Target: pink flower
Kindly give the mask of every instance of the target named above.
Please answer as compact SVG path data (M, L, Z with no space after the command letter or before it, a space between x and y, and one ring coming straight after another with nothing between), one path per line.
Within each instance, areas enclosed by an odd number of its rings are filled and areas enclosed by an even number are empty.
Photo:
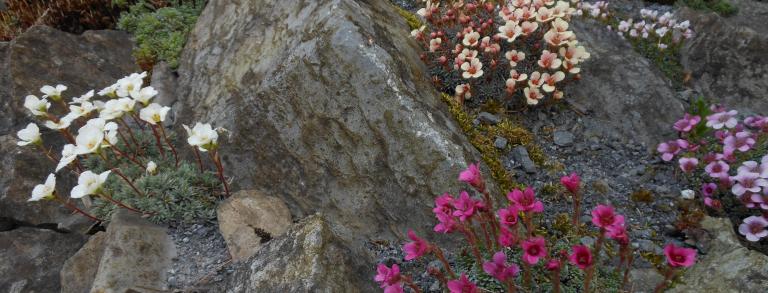
M377 268L377 274L375 277L375 281L379 283L381 288L386 288L390 286L400 285L401 279L400 270L397 264L393 264L391 268L390 268L383 264L379 264Z
M504 247L511 247L517 242L517 238L509 229L504 226L500 226L499 234L498 239L499 244L503 246Z
M768 186L768 180L759 177L759 174L755 173L747 172L743 172L745 173L740 173L733 177L733 178L737 183L732 186L731 190L734 195L740 196L748 192L756 193L761 191L762 188Z
M695 126L701 121L701 117L696 115L697 116L693 116L691 115L686 113L683 119L679 120L675 123L673 128L678 131L683 132L690 132L693 128Z
M447 282L447 286L450 292L451 293L478 293L479 291L478 287L474 283L470 282L466 275L463 272L458 280L451 280Z
M742 131L733 135L727 136L724 140L724 149L733 150L737 150L741 152L745 152L750 150L755 143L756 142L751 133L747 131Z
M580 185L580 178L575 172L568 175L570 176L565 176L561 177L560 181L561 183L570 193L575 194L578 192Z
M395 284L397 285L386 286L388 287L384 288L384 293L404 293L404 288L403 290L402 284Z
M592 222L595 226L606 229L610 226L619 225L624 225L624 216L616 214L612 206L604 205L599 205L594 209L592 211Z
M510 206L505 209L500 209L498 212L499 220L501 224L505 226L510 227L518 223L518 209L513 205L511 206Z
M529 264L534 265L538 262L540 258L544 258L547 254L547 250L545 244L545 239L542 237L534 237L524 241L522 244L522 248L524 253L523 260Z
M762 238L768 236L768 230L765 228L768 227L768 220L761 216L751 216L744 219L742 224L739 227L739 233L745 236L747 240L754 242L758 241Z
M716 113L706 117L707 121L706 126L710 127L714 129L720 129L724 127L729 128L734 128L738 124L738 120L734 117L739 113L735 110L730 111L726 112L725 111Z
M404 245L403 249L406 253L405 260L411 260L416 259L422 256L430 251L430 244L425 240L416 236L416 234L411 230L408 231L408 236L412 241Z
M515 264L508 264L506 261L506 257L505 253L500 251L495 253L493 257L492 261L488 261L482 264L484 271L488 274L492 276L502 282L506 282L509 278L514 277L519 273L519 267Z
M689 143L685 140L681 139L676 139L678 140L674 140L659 144L657 151L662 154L662 160L666 161L670 161L676 155L681 151L689 147Z
M572 247L572 252L568 258L570 263L574 265L583 270L585 270L590 267L593 263L593 259L592 254L590 250L587 246L583 245L577 245Z
M692 266L695 262L696 257L697 253L695 249L679 247L671 243L665 246L664 251L665 256L668 263L671 267L688 267Z
M438 233L442 233L444 234L453 232L457 228L457 224L454 217L450 214L439 213L435 215L439 222L434 228L433 230Z
M470 164L467 169L461 172L458 178L461 181L469 184L478 190L483 191L485 186L482 176L478 167L476 164Z
M477 211L482 210L485 206L482 200L477 200L470 197L466 191L462 191L459 198L455 200L453 204L455 209L452 216L459 217L459 221L465 221L473 216Z
M520 189L515 189L511 192L507 194L507 198L516 206L519 211L526 212L534 212L539 213L543 212L543 203L535 198L535 195L533 189L529 187L527 187L524 192L519 190Z
M737 174L744 173L753 173L758 174L762 178L768 178L768 165L763 163L764 164L759 164L754 161L747 161L742 163L742 166L737 168Z
M551 259L546 263L545 267L547 270L554 271L560 269L561 265L560 261L556 259Z
M717 185L713 183L703 183L701 189L702 194L706 197L712 196L717 189Z
M709 163L705 168L705 171L710 175L708 176L715 178L719 178L724 176L728 176L729 166L728 164L723 161L720 160Z
M606 230L606 236L616 241L621 245L628 245L629 243L629 237L626 230L625 225L624 227L623 223L620 225L612 225L607 227Z
M698 164L698 159L694 158L683 157L678 160L680 169L686 173L690 173L695 169Z
M443 195L436 198L435 201L435 208L432 209L435 214L446 214L450 215L454 212L453 204L455 199L448 193L444 193Z
M720 208L721 204L719 200L713 199L710 197L705 197L703 200L705 205L711 208L717 209Z

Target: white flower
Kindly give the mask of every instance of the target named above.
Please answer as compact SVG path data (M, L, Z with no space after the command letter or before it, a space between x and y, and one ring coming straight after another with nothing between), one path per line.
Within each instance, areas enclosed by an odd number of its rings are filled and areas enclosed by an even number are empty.
M431 39L429 45L429 50L430 52L434 52L439 49L441 45L442 39L438 38L433 38L435 39Z
M42 199L48 198L52 198L55 191L56 179L55 174L49 174L44 184L38 184L33 188L31 198L27 201L38 201Z
M77 154L87 154L96 152L99 148L104 139L104 131L98 128L91 125L87 125L79 129L76 139L77 150Z
M51 105L52 104L45 99L39 99L33 95L29 95L25 97L24 107L27 108L34 116L46 116L47 112Z
M78 98L73 98L71 103L69 104L76 104L80 103L89 102L90 100L94 95L94 90L90 90L90 91L83 95Z
M695 197L695 193L693 190L687 189L682 191L681 192L681 197L684 199L694 199Z
M67 116L71 116L73 120L86 115L87 115L98 108L92 103L86 100L81 102L79 106L77 105L71 105L69 106L70 112Z
M78 185L73 188L71 192L70 197L75 198L81 198L87 195L97 194L101 189L102 186L106 181L111 171L109 170L100 174L96 174L90 171L86 171L80 174L78 181Z
M29 123L27 127L17 132L17 136L21 140L17 142L17 146L25 146L31 144L38 144L42 141L38 126L34 123Z
M77 149L75 145L71 144L68 144L63 147L61 154L62 156L55 170L57 172L66 166L67 166L75 160L77 156Z
M142 120L147 122L153 125L156 125L164 121L168 112L170 109L170 107L164 107L156 103L153 103L148 106L140 110L139 116Z
M117 81L117 88L115 93L118 97L125 98L131 96L132 92L140 90L143 83L143 79L147 76L146 72L142 72L141 74L134 73Z
M48 128L54 130L58 130L68 128L73 120L72 116L67 115L63 117L57 122L50 120L45 121L44 125Z
M67 87L63 85L59 84L54 87L53 86L47 85L43 86L40 90L44 94L43 98L50 98L55 101L59 101L61 98L61 93L67 89Z
M99 91L98 94L101 96L105 96L116 97L116 93L118 85L117 84L113 84Z
M667 33L669 30L669 28L665 26L663 27L661 27L655 30L655 33L660 37L664 37Z
M149 102L149 100L156 96L158 93L153 87L149 86L149 87L142 88L141 90L131 92L131 97L138 102L139 102L146 106Z
M218 137L218 133L214 130L210 124L203 124L198 122L191 130L187 125L183 125L188 134L188 143L192 146L196 146L202 151L206 151L215 148L217 141Z
M104 140L101 145L101 147L105 148L116 144L118 140L117 139L118 131L117 133L118 125L114 122L108 122L102 118L93 118L87 122L85 127L90 127L98 129L100 131L105 133Z
M483 75L483 71L482 69L483 65L478 58L474 58L470 60L472 61L464 62L461 66L462 71L463 69L462 77L466 79L473 78L477 78Z
M135 106L136 101L130 98L119 98L121 99L107 101L104 105L104 108L100 112L100 116L98 117L108 120L110 120L121 117L127 112L132 112Z
M150 174L155 174L157 170L157 164L154 162L152 161L150 161L147 163L146 172Z
M464 35L462 42L464 46L466 46L473 47L478 45L480 40L480 33L476 32L473 31Z

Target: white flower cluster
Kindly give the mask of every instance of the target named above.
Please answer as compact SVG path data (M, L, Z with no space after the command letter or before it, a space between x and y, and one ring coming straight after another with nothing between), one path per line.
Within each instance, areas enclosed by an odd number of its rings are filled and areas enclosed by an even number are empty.
M677 20L672 13L666 12L662 14L658 10L644 9L640 9L640 19L636 21L632 18L620 20L616 30L621 37L627 37L635 39L642 39L655 42L658 48L663 50L674 44L678 44L683 40L692 38L694 33L688 20L682 21ZM592 3L581 3L581 9L587 13L590 17L601 19L607 19L613 15L608 8L608 3L604 1L600 1ZM614 29L609 26L608 29Z
M142 146L137 143L133 135L133 131L128 125L124 118L132 118L139 127L150 126L155 134L161 153L164 147L161 142L161 135L176 156L175 151L163 129L162 124L171 108L150 102L158 93L152 86L143 87L143 80L147 76L145 72L132 74L97 92L104 100L93 100L95 91L91 90L79 97L73 97L68 103L61 94L68 89L65 85L45 86L39 90L44 94L40 99L34 95L27 95L23 106L46 127L61 133L68 142L62 149L60 158L55 159L44 145L39 126L35 123L31 123L17 133L19 146L33 145L39 147L48 158L57 163L54 173L58 172L66 167L79 176L78 185L73 188L70 195L73 198L82 198L87 195L106 196L100 189L112 172L120 173L115 169L106 171L99 174L84 169L79 159L93 156L106 160L108 154L102 150L111 148L115 156L129 160L146 170L150 175L156 173L157 164L149 159L140 157ZM214 150L217 146L218 133L208 124L197 123L193 129L187 128L189 144L203 151ZM57 198L55 194L56 175L50 174L45 183L34 187L30 201ZM117 145L119 137L123 139L124 149L119 149ZM125 139L125 133L129 133L132 138L133 145ZM70 126L79 126L76 133L70 132ZM52 109L52 103L59 105L59 109Z

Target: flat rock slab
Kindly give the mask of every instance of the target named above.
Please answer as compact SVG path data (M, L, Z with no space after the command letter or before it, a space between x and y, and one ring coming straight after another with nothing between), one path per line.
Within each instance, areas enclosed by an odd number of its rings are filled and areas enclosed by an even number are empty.
M247 259L257 252L261 245L283 234L292 224L290 212L284 202L279 198L265 195L260 192L252 190L234 192L231 197L220 203L217 212L218 223L221 233L234 260L242 260Z
M99 266L100 261L104 253L104 247L106 244L107 233L100 232L91 236L82 248L65 262L60 272L61 286L61 293L74 293L89 292L91 288Z
M126 292L126 290L132 290L140 292L154 292L164 290L167 286L166 274L176 254L175 247L165 228L151 223L132 212L124 210L120 210L115 212L107 229L104 250L90 291L94 293Z
M0 292L17 293L29 293L34 292L41 293L60 292L59 272L67 258L76 253L86 240L85 236L72 233L61 233L50 230L23 227L8 231L0 232Z

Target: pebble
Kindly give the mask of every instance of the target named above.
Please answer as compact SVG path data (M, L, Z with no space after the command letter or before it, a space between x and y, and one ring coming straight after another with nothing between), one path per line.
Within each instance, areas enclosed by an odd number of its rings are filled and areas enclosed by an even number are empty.
M515 161L518 162L526 173L536 173L537 169L535 164L530 157L526 148L522 146L518 146L513 149L513 153Z
M481 122L487 124L493 125L498 124L501 120L499 117L493 114L486 112L482 112L478 114L477 119Z
M494 142L494 146L499 149L504 149L506 146L508 142L509 141L505 138L501 137L496 137Z
M566 147L572 145L574 141L575 137L574 136L571 132L560 130L556 131L555 131L553 135L553 139L555 144L562 147Z
M580 241L583 245L592 246L595 242L596 241L595 238L589 236L585 236L581 238Z

